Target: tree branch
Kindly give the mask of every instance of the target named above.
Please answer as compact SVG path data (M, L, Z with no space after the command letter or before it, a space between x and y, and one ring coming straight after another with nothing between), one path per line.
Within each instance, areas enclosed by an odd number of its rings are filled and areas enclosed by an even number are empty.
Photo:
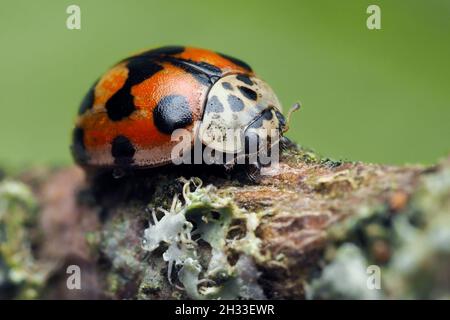
M248 179L245 170L237 169L228 173L216 168L199 166L185 167L171 167L133 173L116 180L107 171L87 181L80 168L34 169L18 177L33 193L28 194L23 184L6 180L0 183L0 204L5 208L0 215L0 226L5 240L0 245L0 274L18 273L22 277L0 276L0 297L114 298L166 299L189 298L198 299L223 298L441 298L450 296L450 159L432 167L414 166L393 166L334 161L322 158L311 151L291 145L282 155L279 172L272 176L259 176L255 182ZM81 267L81 290L67 290L66 267L72 263ZM185 223L184 229L177 229L174 220ZM166 211L156 211L154 220L152 210L159 207Z

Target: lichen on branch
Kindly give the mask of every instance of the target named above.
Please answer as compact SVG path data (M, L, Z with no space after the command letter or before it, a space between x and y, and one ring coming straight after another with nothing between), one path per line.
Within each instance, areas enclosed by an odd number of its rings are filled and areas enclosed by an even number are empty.
M17 178L30 188L39 206L32 222L16 224L17 228L41 236L27 238L30 250L18 249L41 273L45 275L33 296L73 298L74 293L64 288L64 268L70 264L80 264L89 279L76 297L101 298L162 299L266 298L270 299L303 298L449 298L450 232L450 158L435 166L393 166L337 161L321 157L312 151L292 144L282 154L279 170L251 181L240 168L230 172L211 167L181 166L138 172L119 179L107 172L88 181L79 168L32 170ZM15 297L32 284L9 281ZM371 288L372 270L381 273L380 288ZM1 221L9 221L15 213L9 206ZM11 261L4 249L0 253L1 261Z

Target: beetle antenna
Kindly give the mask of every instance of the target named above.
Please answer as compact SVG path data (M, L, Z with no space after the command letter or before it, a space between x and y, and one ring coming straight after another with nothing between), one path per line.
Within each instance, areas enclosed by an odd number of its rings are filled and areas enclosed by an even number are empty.
M302 103L298 102L294 104L290 109L287 116L286 126L284 127L283 132L284 133L289 130L289 126L291 118L293 112L297 111L301 108L301 104Z

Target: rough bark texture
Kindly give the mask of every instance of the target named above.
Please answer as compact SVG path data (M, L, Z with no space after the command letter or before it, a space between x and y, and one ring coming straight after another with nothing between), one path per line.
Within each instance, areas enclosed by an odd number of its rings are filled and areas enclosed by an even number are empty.
M321 158L313 152L291 145L283 154L279 171L271 176L258 176L254 182L248 179L245 170L238 168L228 173L216 168L174 167L131 173L117 180L107 171L88 180L81 168L33 169L14 179L4 178L0 183L0 298L107 298L170 299L253 298L286 299L311 298L315 299L338 298L450 298L450 158L433 167L413 166L392 166L336 161ZM78 265L81 270L81 290L67 290L68 265ZM166 222L180 213L192 228L182 232L184 236L171 229ZM157 222L152 219L151 208L163 207L167 212L157 211ZM155 230L166 236L166 241L154 239ZM372 289L378 285L377 275L381 275L381 289Z

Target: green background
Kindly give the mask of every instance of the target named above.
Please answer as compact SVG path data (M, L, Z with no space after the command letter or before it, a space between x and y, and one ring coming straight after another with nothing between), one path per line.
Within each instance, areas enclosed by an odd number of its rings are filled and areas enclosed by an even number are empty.
M287 110L294 101L301 100L305 108L296 114L288 136L330 157L385 163L432 163L450 152L450 0L347 1L242 1L186 1L124 1L10 1L0 2L0 164L14 167L38 163L63 164L72 162L69 150L70 132L79 103L92 82L111 65L131 53L141 49L170 44L190 45L208 48L235 56L249 63L261 77L272 85ZM382 11L382 30L372 32L366 28L366 9L369 4L378 4ZM81 7L82 30L66 29L66 7L74 3Z

